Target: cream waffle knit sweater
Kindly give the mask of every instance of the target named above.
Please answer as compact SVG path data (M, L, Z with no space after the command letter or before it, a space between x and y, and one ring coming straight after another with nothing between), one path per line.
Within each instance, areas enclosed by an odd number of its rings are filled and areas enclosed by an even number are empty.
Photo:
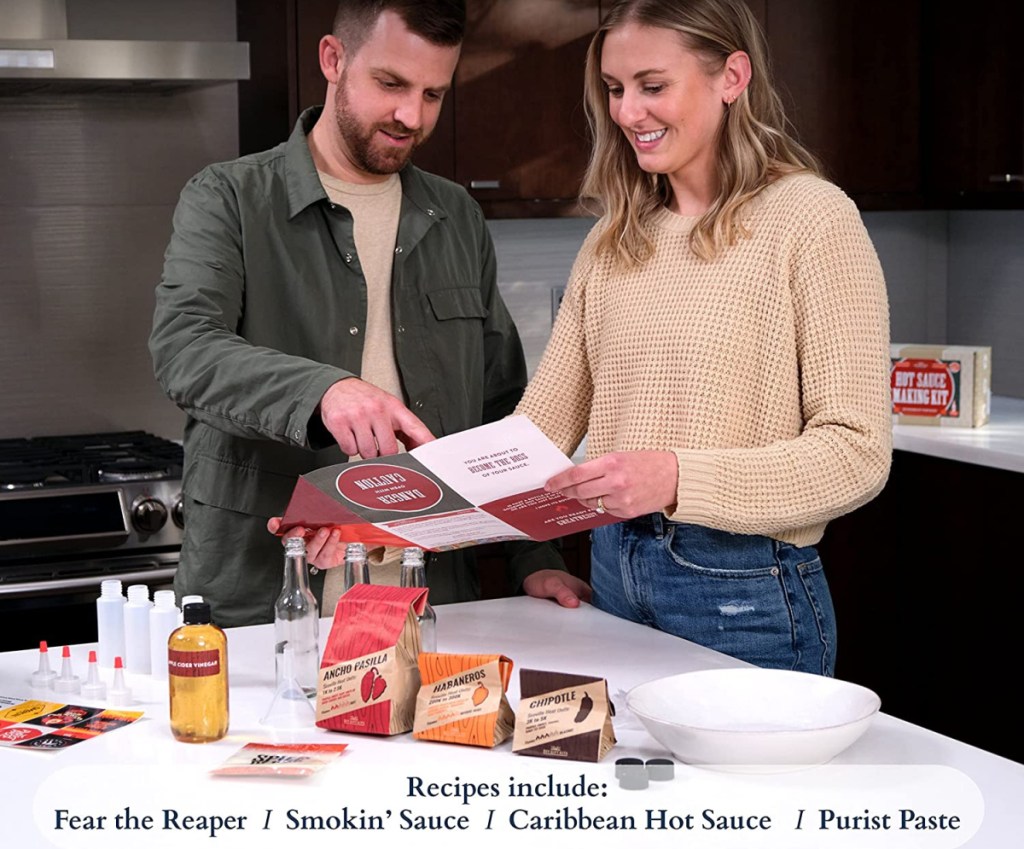
M778 179L749 204L743 218L751 234L707 263L690 251L687 235L697 219L662 210L651 224L655 255L638 269L624 270L609 253L596 256L593 247L600 221L580 249L545 355L517 410L525 414L569 455L587 434L587 460L615 451L662 450L674 452L678 466L677 503L664 509L668 518L743 534L762 534L800 546L817 543L828 521L874 498L887 480L891 451L887 296L879 262L855 206L836 186L806 173Z

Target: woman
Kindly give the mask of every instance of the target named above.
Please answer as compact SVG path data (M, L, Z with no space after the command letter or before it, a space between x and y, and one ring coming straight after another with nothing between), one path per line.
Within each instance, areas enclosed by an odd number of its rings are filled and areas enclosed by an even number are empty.
M836 643L833 607L815 547L828 521L872 499L886 482L891 453L888 375L888 309L882 272L857 210L844 193L820 177L813 157L788 135L780 102L771 85L764 37L741 0L618 0L590 44L584 89L594 146L582 193L600 201L604 214L581 248L544 359L518 408L570 455L587 433L587 462L551 479L547 486L626 520L593 532L592 577L595 605L762 666L833 674Z

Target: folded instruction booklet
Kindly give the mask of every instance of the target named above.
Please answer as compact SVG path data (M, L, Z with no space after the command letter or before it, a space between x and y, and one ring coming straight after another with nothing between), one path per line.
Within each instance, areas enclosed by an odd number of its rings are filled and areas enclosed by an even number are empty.
M577 500L544 491L545 481L574 465L526 416L518 415L432 441L406 453L324 467L299 477L283 518L281 533L298 526L311 530L330 528L339 530L343 541L359 541L368 545L413 546L438 551L504 540L547 540L619 521L608 513L600 513Z

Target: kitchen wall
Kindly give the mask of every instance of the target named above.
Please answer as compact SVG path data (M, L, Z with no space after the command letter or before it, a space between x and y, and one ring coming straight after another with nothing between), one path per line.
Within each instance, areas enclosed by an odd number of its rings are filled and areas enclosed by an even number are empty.
M154 383L146 342L152 317L154 287L159 279L174 206L183 183L206 163L237 156L237 86L230 84L170 95L144 94L41 95L0 97L0 425L0 438L60 433L142 429L173 437L180 437L182 417ZM227 40L235 39L235 0L67 0L69 38Z
M896 341L993 346L993 391L998 394L1024 398L1024 239L1024 212L927 212L866 212L863 217L882 264L890 299L892 340ZM538 362L551 327L551 288L565 286L574 256L592 223L583 219L490 221L498 256L500 285L521 332L531 373Z

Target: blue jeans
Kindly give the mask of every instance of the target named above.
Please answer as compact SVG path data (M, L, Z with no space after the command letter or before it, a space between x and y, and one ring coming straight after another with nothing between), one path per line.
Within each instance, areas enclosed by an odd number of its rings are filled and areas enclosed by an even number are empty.
M799 548L764 536L733 534L696 525L670 522L659 513L595 529L592 533L592 580L595 606L612 614L665 631L761 667L797 670L831 676L834 671L836 640L835 618L830 594L817 551L812 547Z

